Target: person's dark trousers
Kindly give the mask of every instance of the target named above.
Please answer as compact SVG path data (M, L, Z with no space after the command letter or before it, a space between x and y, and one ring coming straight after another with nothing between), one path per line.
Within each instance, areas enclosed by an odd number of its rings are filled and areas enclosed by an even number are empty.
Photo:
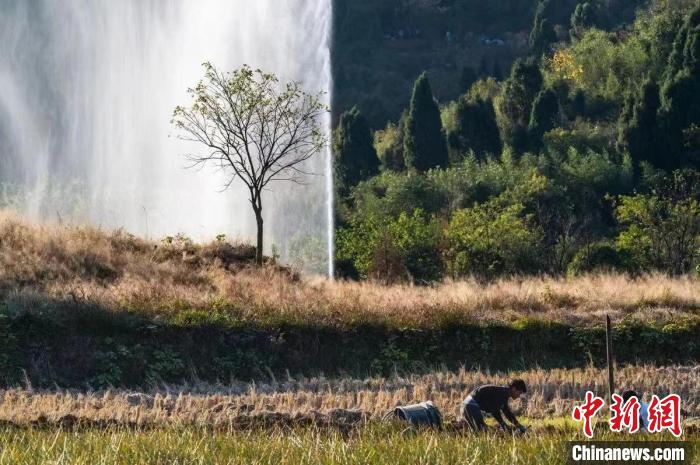
M468 403L464 402L462 410L462 414L464 419L470 427L472 429L475 431L483 431L487 430L487 426L485 423L483 415L480 408L477 404L473 403Z

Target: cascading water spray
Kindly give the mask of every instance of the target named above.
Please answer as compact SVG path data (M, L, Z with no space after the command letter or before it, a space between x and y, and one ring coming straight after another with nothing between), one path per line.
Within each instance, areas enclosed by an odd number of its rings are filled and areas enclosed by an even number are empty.
M219 233L246 238L253 237L254 223L245 192L240 188L220 193L223 180L216 172L184 170L181 154L193 149L170 135L172 108L187 101L186 90L202 77L201 62L210 61L222 69L234 69L245 63L276 74L283 80L301 81L309 92L325 91L330 103L331 78L330 61L331 0L132 0L110 1L88 0L0 0L0 180L3 184L4 201L40 218L86 221L105 227L120 227L154 237L181 232L199 239L210 239ZM276 185L264 200L268 238L286 262L313 256L302 265L320 272L332 272L332 172L329 154L317 158L308 169L313 173L302 186ZM325 126L330 130L330 116Z
M328 258L327 269L327 273L329 278L333 279L335 275L335 213L334 206L335 196L333 158L332 150L329 137L329 145L326 155L326 166L325 170L326 176L327 227L327 254ZM323 68L326 72L326 79L325 88L328 89L328 102L332 102L332 88L333 90L331 55L330 51L332 46L332 4L333 0L327 0L325 6L331 10L325 12L325 19L321 22L325 24L326 30L324 33L326 44L326 62ZM330 113L326 115L326 130L329 135L332 133L332 119Z
M327 176L327 245L328 265L327 269L328 277L332 280L335 276L334 260L335 254L335 239L334 234L335 230L334 211L334 187L333 164L333 159L331 150L329 147L327 157L327 166L326 170Z

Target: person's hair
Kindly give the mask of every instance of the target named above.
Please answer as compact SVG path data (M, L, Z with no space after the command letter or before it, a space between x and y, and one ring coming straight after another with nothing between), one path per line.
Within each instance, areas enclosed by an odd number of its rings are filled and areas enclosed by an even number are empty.
M514 379L510 382L509 387L514 388L521 392L522 393L526 393L527 391L526 385L524 381L521 379Z
M633 397L637 397L639 400L639 395L633 390L627 390L622 393L622 395L623 401L626 402L631 398Z

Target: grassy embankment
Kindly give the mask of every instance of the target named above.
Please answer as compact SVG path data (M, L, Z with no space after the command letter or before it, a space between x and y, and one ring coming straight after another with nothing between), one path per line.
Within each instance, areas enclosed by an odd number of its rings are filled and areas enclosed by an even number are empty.
M384 286L373 283L336 282L299 276L292 272L272 266L259 270L250 267L252 248L221 241L199 246L181 238L152 243L120 231L106 232L84 227L34 225L6 212L0 215L0 379L11 386L27 378L35 387L59 385L84 387L141 386L154 382L227 381L234 379L268 379L272 375L325 373L329 375L429 371L437 367L481 366L496 370L583 366L602 362L604 352L602 323L604 314L611 314L616 323L615 341L618 362L693 363L700 357L700 282L691 277L673 278L655 275L632 278L616 275L587 276L573 279L533 278L502 280L487 284L471 281L446 283L432 287Z

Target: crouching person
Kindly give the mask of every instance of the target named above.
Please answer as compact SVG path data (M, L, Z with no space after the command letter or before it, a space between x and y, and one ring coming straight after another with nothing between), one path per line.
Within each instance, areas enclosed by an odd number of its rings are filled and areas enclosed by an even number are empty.
M490 414L496 419L502 429L506 430L508 427L504 421L501 413L521 432L525 432L525 428L521 425L509 407L508 402L509 399L517 399L527 391L525 383L522 379L515 379L507 386L485 385L475 388L465 400L462 405L462 415L469 426L476 431L483 431L487 429L487 425L484 421L483 412Z

